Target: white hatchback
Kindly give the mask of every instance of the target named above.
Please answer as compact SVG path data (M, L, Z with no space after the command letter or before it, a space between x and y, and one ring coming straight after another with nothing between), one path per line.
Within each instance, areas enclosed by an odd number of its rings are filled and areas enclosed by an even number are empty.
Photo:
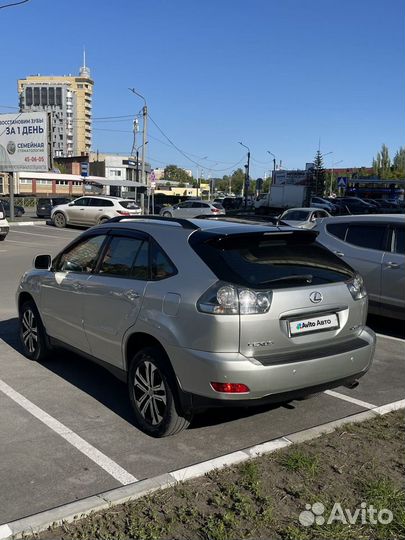
M83 196L69 203L56 206L52 209L51 216L52 223L57 227L62 228L68 225L91 226L101 224L114 217L121 216L131 217L142 213L141 209L135 200L109 196Z

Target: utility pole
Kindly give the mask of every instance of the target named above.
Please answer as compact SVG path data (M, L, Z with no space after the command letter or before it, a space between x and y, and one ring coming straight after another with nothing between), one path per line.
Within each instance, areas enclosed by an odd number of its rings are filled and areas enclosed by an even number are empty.
M10 221L14 221L15 216L14 207L14 173L10 172L8 176L9 178L9 189L10 209Z
M244 193L244 204L245 210L247 207L247 203L248 191L250 175L249 170L250 172L250 148L241 142L238 143L248 150L247 155L247 163L245 166L245 172Z
M267 153L268 153L273 156L273 171L272 180L271 184L274 183L276 167L276 157L272 152L268 150Z
M142 153L141 180L143 185L146 186L145 164L146 156L147 132L147 115L148 115L146 99L139 93L133 88L128 89L144 101L144 105L142 110L143 118L143 132ZM145 206L144 195L142 192L140 200L142 213L145 213ZM147 195L148 206L147 213L149 213L150 189L148 189L148 197Z

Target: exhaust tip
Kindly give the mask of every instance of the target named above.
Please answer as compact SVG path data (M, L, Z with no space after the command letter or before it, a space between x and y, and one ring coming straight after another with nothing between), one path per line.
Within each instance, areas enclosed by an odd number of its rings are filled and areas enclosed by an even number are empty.
M359 384L359 382L360 381L356 380L352 382L344 385L345 387L349 389L353 389L357 387Z

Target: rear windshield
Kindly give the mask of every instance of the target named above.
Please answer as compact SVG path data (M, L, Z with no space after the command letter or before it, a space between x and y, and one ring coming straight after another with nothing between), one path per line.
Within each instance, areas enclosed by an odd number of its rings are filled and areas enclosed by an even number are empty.
M129 200L125 200L127 201L119 201L119 205L127 209L138 209L139 207L135 201Z
M200 241L190 241L192 247L219 279L232 283L259 289L268 289L323 284L349 280L355 273L346 263L315 241L313 234L283 234L276 235L250 234L236 235Z
M310 212L306 211L301 211L295 210L297 211L289 211L285 213L282 217L282 219L286 220L299 221L305 221L308 217Z

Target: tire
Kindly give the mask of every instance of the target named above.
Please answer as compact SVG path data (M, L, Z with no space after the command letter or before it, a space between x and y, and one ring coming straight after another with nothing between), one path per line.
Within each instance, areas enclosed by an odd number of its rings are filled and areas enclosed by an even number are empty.
M169 218L173 217L172 214L168 211L166 211L162 213L163 217L171 217Z
M106 217L103 218L102 217L99 221L99 223L100 225L105 223L110 219Z
M65 228L66 226L66 219L65 215L61 212L56 212L53 217L53 221L54 225L58 228Z
M128 375L128 386L130 402L134 413L137 426L145 433L156 438L173 435L188 427L191 420L191 414L183 414L177 401L177 393L175 380L168 365L168 359L158 347L146 347L138 352L134 357L131 363Z
M46 333L41 320L39 313L35 304L31 299L22 305L19 314L19 332L21 344L26 357L32 360L39 361L45 360L48 356L50 350Z
M4 241L6 239L6 235L2 235L1 237L0 235L0 241Z

